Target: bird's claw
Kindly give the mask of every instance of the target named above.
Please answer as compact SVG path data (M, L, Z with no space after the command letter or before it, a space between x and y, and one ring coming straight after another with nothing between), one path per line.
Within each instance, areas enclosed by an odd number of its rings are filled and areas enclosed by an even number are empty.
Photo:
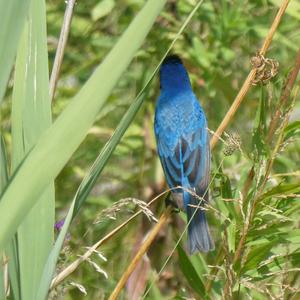
M181 212L180 211L180 210L176 202L173 200L169 198L168 197L165 201L166 206L170 206L169 205L173 207L173 208L172 212L177 213Z

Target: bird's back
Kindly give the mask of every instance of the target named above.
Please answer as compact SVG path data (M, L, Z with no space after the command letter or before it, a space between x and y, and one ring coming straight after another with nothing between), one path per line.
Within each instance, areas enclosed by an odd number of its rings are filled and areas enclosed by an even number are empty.
M162 94L157 103L155 119L155 133L157 141L159 155L164 165L166 165L166 159L173 160L174 166L173 171L170 177L177 177L176 184L181 186L185 185L189 187L196 187L203 178L200 173L197 177L189 178L191 174L197 173L201 170L209 169L209 165L205 166L204 158L210 155L206 145L208 141L207 126L205 115L197 99L193 93L189 93L177 95L168 95ZM174 187L174 180L168 180L167 176L167 180L170 187ZM174 169L178 169L176 173L181 172L180 176L175 176L176 170ZM188 161L194 165L187 168ZM204 176L207 172L201 172ZM192 169L197 171L192 172Z

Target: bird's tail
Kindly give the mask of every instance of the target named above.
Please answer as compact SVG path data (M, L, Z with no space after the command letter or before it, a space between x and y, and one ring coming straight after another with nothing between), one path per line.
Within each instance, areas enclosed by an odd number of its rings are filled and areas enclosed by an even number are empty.
M188 245L189 253L192 254L199 251L202 252L208 252L214 250L214 243L210 235L210 234L206 218L205 211L199 207L199 200L189 194L188 197L190 198L188 203L191 204L186 206L187 218L188 223L189 221L188 230Z

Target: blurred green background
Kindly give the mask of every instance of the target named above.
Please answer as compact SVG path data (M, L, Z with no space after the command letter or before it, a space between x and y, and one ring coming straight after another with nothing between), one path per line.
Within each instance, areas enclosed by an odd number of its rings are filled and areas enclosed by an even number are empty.
M210 129L215 130L221 121L251 68L250 59L260 47L276 14L280 1L204 1L171 52L181 56L190 74L194 90L206 112ZM90 246L132 214L136 207L132 205L123 206L113 219L101 214L101 223L94 224L101 211L123 198L136 198L147 202L166 188L161 167L157 156L153 130L153 119L156 99L159 94L159 83L157 75L147 92L146 101L115 151L83 208L71 227L58 267L60 271L85 251L85 247ZM155 68L186 18L198 1L176 0L168 3L147 37L144 44L110 96L85 140L56 180L57 221L64 217L75 192L88 169L113 132L122 117ZM76 2L71 29L53 106L54 119L65 107L109 51L145 2L134 0L86 0ZM218 205L226 179L230 184L230 197L238 197L247 173L255 159L256 146L252 139L256 116L262 100L269 109L264 121L268 122L278 100L287 74L293 66L300 41L300 1L294 0L290 5L274 38L267 56L279 62L279 73L268 85L252 87L227 130L240 134L242 153L238 152L225 159L223 167L213 182L211 192L213 206L222 211ZM97 272L91 263L85 262L50 295L54 299L106 299L125 269L151 225L146 217L139 216L118 234L102 246L99 251L107 258L106 263L95 254L91 258L107 273L108 278ZM121 299L135 299L132 284L136 289L137 295L153 280L173 248L185 224L177 214L158 237L149 252L141 273L136 272ZM182 267L184 260L176 251L149 293L148 299L192 299L198 295ZM51 71L66 4L63 0L47 0L48 46ZM299 132L276 158L273 173L289 173L299 170L300 153ZM10 107L11 89L8 89L1 111L1 129L10 149ZM213 212L209 212L209 222L218 249L226 222L224 218ZM209 254L190 258L197 273L208 273L207 265L214 264L217 251ZM222 149L224 145L220 143L213 152L213 173L223 157ZM299 173L284 177L284 183L298 183ZM300 106L298 100L290 121L299 120ZM152 207L157 218L164 205L162 201ZM251 299L268 299L268 295L254 291ZM221 295L222 281L217 280L213 290ZM86 290L86 296L70 283L80 283ZM292 216L291 229L297 222L296 215ZM278 184L283 177L274 177L274 185ZM185 247L186 236L180 244ZM240 299L246 299L247 292ZM276 290L269 293L277 294Z

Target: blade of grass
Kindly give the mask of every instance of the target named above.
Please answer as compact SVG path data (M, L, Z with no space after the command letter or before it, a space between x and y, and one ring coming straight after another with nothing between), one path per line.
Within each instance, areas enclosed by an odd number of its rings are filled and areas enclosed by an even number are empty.
M37 291L37 299L39 300L46 299L55 269L58 257L64 241L66 235L68 231L69 226L71 222L74 208L74 204L75 202L73 201L71 206L69 210L63 226L48 257L47 261L44 267L40 282Z
M8 181L8 165L6 151L4 140L1 134L0 137L0 195L4 190Z
M205 292L205 288L203 283L200 277L194 267L190 259L180 245L178 245L177 250L178 251L179 265L181 270L185 276L185 277L195 292L202 298L204 298L206 293Z
M24 0L20 1L16 0L4 1L6 0L0 0L0 18L1 22L0 31L0 63L1 67L0 76L0 105L4 95L6 87L14 61L20 37L29 5L30 0Z
M2 136L0 134L0 194L2 193L8 181L8 166L6 153L4 141ZM6 299L5 277L5 270L6 266L4 261L4 257L5 257L1 251L0 253L0 299Z
M12 168L14 172L43 132L51 126L51 106L48 93L49 88L48 67L47 39L46 26L46 9L44 1L36 0L32 0L30 5L28 18L25 24L23 34L21 38L17 56L14 84L12 108ZM16 251L13 251L14 262L10 261L14 266L15 278L19 278L19 283L12 286L19 289L20 299L36 299L35 295L45 262L52 247L53 241L54 216L55 212L54 189L53 182L49 182L41 197L36 198L37 203L23 221L19 228L12 246ZM13 294L18 294L15 290Z

